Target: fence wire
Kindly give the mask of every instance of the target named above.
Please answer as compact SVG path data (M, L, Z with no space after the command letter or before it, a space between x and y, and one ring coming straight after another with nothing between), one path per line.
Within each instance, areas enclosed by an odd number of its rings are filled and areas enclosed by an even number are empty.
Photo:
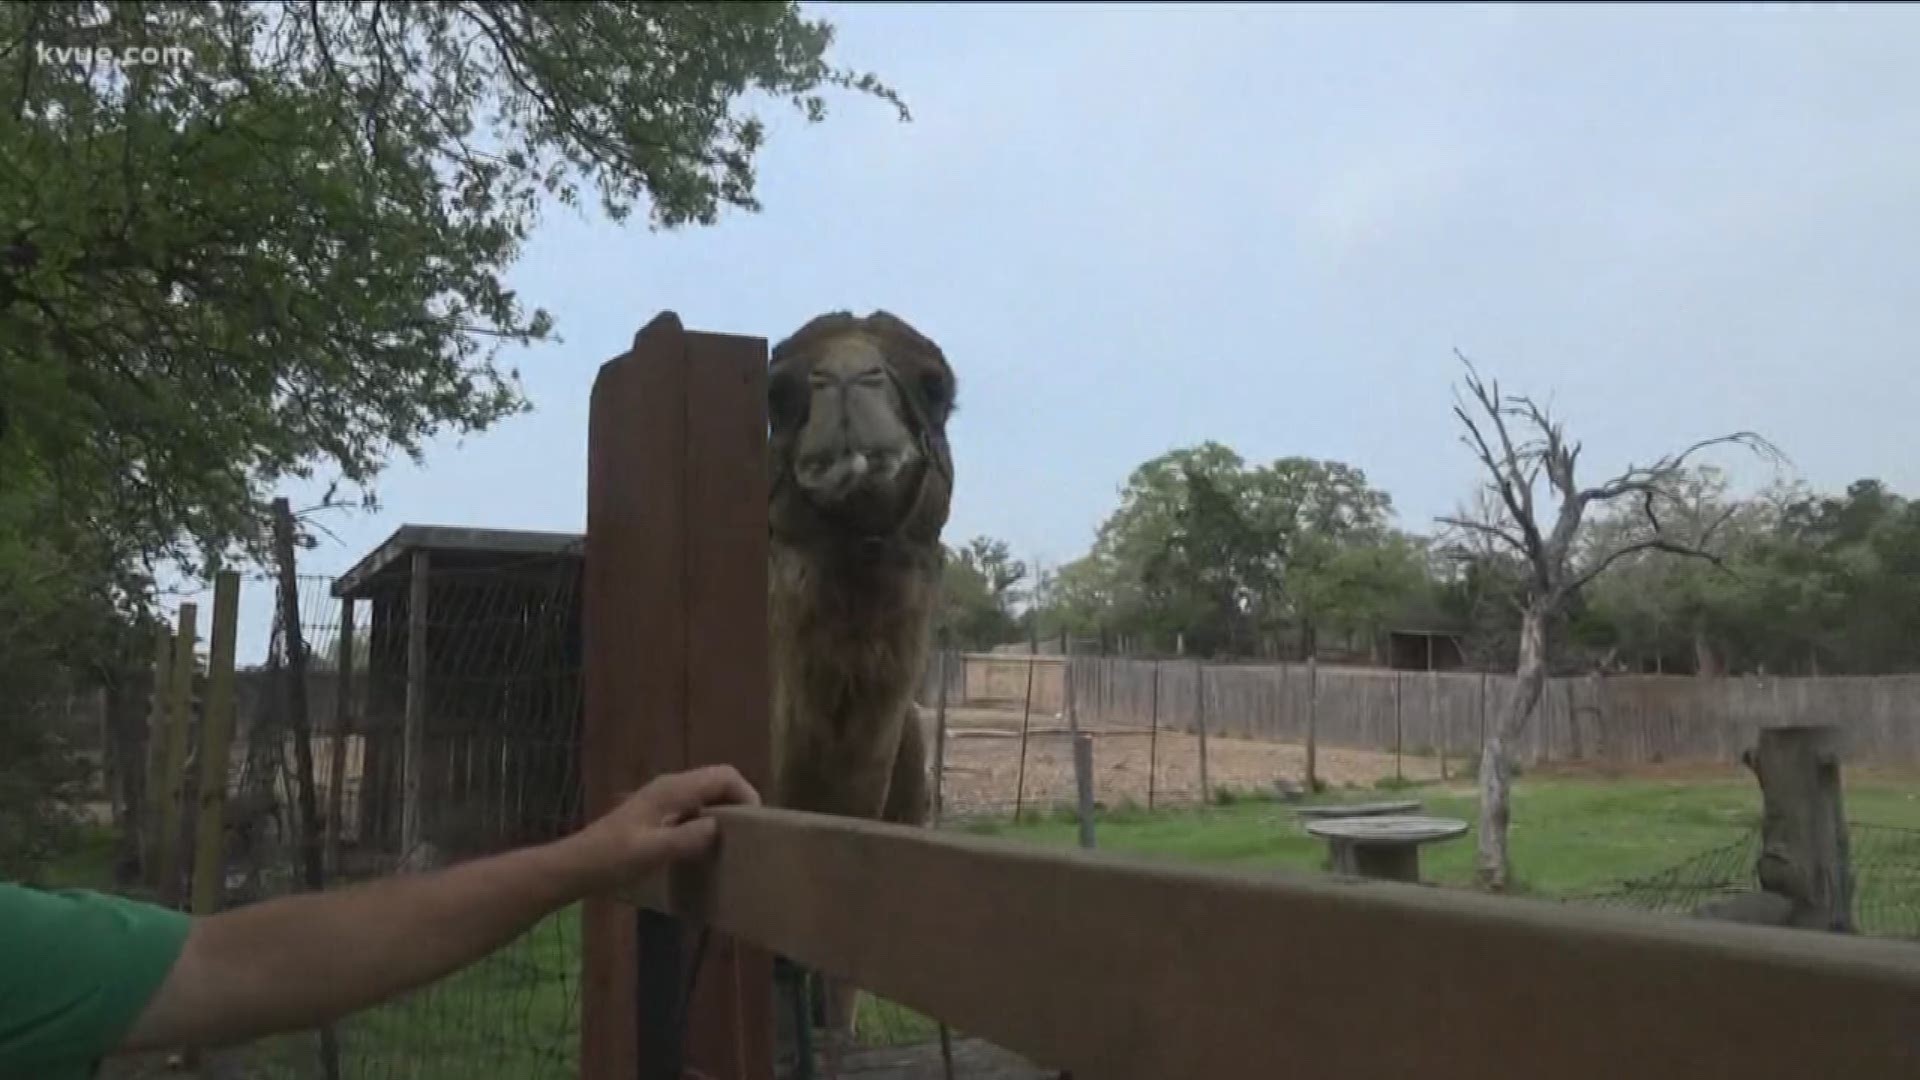
M325 886L333 889L563 836L580 822L577 762L581 709L577 558L536 556L503 567L430 569L425 613L413 618L411 584L404 570L374 584L354 605L351 664L341 665L342 602L330 596L331 579L301 578L300 625L308 657L307 688L316 820L326 848ZM290 1080L434 1080L489 1076L560 1080L577 1076L580 928L577 908L552 915L506 948L428 988L351 1018L333 1031L331 1053L317 1031L273 1038L225 1053L207 1073ZM276 617L268 664L239 678L231 803L241 811L227 877L229 906L303 889L298 757L287 708L291 677L286 636ZM409 708L417 712L419 739L410 758L404 734Z
M1854 920L1858 934L1920 942L1920 829L1865 823L1848 823L1849 849L1855 877ZM1571 902L1665 914L1693 915L1702 905L1760 889L1755 869L1762 839L1757 824L1733 841L1701 853L1658 873L1627 881L1598 892L1574 898Z

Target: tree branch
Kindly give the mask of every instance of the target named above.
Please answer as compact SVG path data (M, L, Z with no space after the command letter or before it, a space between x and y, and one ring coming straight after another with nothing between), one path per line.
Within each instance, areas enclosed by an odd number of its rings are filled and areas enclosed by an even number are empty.
M1690 458L1703 450L1722 445L1737 445L1777 464L1786 462L1786 455L1761 435L1748 431L1741 431L1696 442L1677 454L1664 456L1647 467L1630 467L1618 477L1582 493L1587 500L1605 502L1635 493L1672 497L1662 485L1670 482L1679 475Z
M1606 554L1568 584L1564 590L1568 595L1577 592L1597 577L1615 562L1626 556L1644 551L1655 550L1706 561L1726 570L1724 562L1718 554L1662 537L1653 537L1624 545Z
M1505 544L1524 557L1530 554L1522 538L1494 524L1453 517L1440 517L1435 520L1440 524L1475 532L1488 536Z

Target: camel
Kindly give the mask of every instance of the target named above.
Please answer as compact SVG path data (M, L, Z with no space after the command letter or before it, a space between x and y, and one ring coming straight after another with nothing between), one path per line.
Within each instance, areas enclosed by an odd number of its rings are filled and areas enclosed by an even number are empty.
M765 801L773 806L922 826L931 810L926 740L914 702L939 598L945 554L942 538L952 494L953 468L945 429L955 405L956 380L940 348L901 319L883 310L862 318L841 311L815 317L771 350L768 375L770 540L769 588L773 773ZM835 985L828 992L829 1062L838 1060L838 1042L853 1035L854 987Z

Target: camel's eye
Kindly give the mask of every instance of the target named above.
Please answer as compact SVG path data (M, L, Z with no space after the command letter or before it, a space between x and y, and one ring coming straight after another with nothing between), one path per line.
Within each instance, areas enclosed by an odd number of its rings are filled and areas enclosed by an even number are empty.
M808 390L806 376L791 368L784 368L775 372L769 380L769 418L775 423L791 422L804 413L807 404Z
M935 368L922 372L919 378L919 382L923 399L935 414L943 417L952 407L952 389L945 372Z

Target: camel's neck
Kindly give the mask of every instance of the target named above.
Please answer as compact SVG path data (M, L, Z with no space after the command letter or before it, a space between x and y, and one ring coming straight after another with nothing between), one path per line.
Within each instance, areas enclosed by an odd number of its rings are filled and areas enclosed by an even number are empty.
M922 673L929 630L939 595L939 559L897 558L855 563L852 558L822 558L819 553L775 542L770 567L770 611L776 666L790 704L833 729L848 731L876 723L889 723L905 708Z

